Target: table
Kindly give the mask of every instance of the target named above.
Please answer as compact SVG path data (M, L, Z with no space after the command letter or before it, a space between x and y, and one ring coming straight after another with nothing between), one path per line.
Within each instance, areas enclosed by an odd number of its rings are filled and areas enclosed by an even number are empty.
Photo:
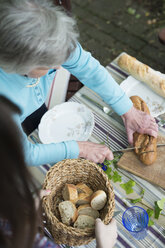
M119 183L112 183L114 188L115 195L115 199L116 211L122 211L119 215L115 217L117 221L118 229L118 237L117 242L115 246L117 248L126 247L130 248L131 247L137 248L142 247L151 247L160 248L165 246L165 217L161 216L157 222L151 227L149 227L147 236L144 240L140 241L135 240L125 229L122 224L122 214L127 207L127 206L131 206L130 202L124 198L129 197L131 198L139 196L142 186L145 190L144 199L144 203L154 208L154 202L160 199L165 196L165 192L161 187L157 187L146 181L136 176L121 169L118 169L119 173L122 177L122 182L127 182L130 178L137 183L134 188L134 192L130 195L126 195L124 191L120 186ZM126 134L124 126L120 122L120 117L119 117L113 113L111 117L103 112L103 111L87 100L82 97L83 93L84 94L103 105L103 104L108 107L101 99L97 94L84 86L68 101L72 101L84 104L92 110L94 114L95 122L95 126L92 135L89 140L93 142L99 143L104 141L108 146L107 133L111 139L111 143L110 145L112 149L118 149L127 147L128 143ZM106 67L108 71L112 76L119 84L129 76L117 66L116 59ZM42 184L46 173L49 169L51 165L44 165L37 168L33 168L33 174L38 181L39 184ZM159 124L159 131L165 134L165 127L162 123L160 118L156 118ZM38 142L37 131L36 131L29 137L32 142ZM84 246L79 246L79 248L92 248L96 247L95 240L89 244ZM165 118L164 114L161 118ZM135 205L140 205L139 203Z

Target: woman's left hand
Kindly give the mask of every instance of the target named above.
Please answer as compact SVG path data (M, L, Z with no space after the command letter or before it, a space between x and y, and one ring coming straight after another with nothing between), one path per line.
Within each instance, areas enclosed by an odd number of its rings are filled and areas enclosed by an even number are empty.
M158 131L158 126L154 118L155 117L153 117L142 111L138 110L134 107L132 107L128 112L121 116L123 120L126 129L128 140L128 141L132 146L133 144L133 133L136 132L143 134L147 134L152 136L157 137Z

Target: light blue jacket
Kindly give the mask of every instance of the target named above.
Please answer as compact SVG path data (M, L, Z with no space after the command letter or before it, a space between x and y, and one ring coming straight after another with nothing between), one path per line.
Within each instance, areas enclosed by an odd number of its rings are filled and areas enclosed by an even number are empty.
M114 80L107 71L97 60L92 57L90 53L83 50L80 44L78 44L76 49L66 62L62 66L65 68L78 78L82 83L93 90L101 96L103 100L111 106L115 112L121 115L127 112L132 107L132 103L120 87ZM55 70L51 70L44 76L40 78L40 83L34 87L25 87L36 82L36 78L29 78L15 74L7 74L1 68L0 73L0 93L8 98L17 105L18 105L23 113L16 118L22 133L23 131L21 125L25 118L35 111L44 103L55 74ZM55 163L67 158L77 158L79 154L79 148L77 142L75 141L62 142L57 144L33 144L28 141L27 137L24 132L23 134L25 155L28 165L37 166L48 163Z

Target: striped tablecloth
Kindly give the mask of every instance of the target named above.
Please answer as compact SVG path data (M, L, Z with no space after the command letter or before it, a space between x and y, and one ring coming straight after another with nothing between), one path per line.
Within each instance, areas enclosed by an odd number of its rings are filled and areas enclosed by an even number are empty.
M89 107L93 111L95 120L95 125L90 141L99 143L104 141L108 145L110 145L111 149L125 148L128 144L125 130L124 126L119 123L115 116L113 118L107 115L102 111L87 100L86 100L81 96L84 94L95 100L100 103L106 105L97 94L85 87L83 87L69 100L84 104ZM124 247L128 247L138 248L143 247L147 248L150 247L161 248L165 247L165 217L161 217L153 226L148 228L148 234L146 238L140 241L133 238L126 229L122 226L122 214L127 207L132 205L125 198L127 197L123 189L119 185L119 183L112 183L114 188L115 195L115 199L116 211L121 211L121 213L116 217L118 229L118 238L115 247L120 248ZM134 189L134 193L128 196L131 197L138 197L140 193L142 186L145 190L144 199L144 203L154 208L154 202L160 199L165 196L165 191L162 189L153 185L150 183L134 175L119 168L119 173L122 177L122 182L127 182L130 178L136 182ZM129 76L117 66L115 60L106 67L109 72L119 84ZM51 165L44 165L39 168L41 174L44 176L49 169ZM95 240L87 245L83 246L79 246L79 248L95 248L96 246ZM38 138L37 135L37 131L30 136L30 139L34 142L36 142ZM161 125L160 118L157 118L157 122L160 123L160 131L165 134L165 126ZM110 144L108 144L108 140L110 140ZM110 137L107 139L107 135ZM61 247L65 247L63 244Z

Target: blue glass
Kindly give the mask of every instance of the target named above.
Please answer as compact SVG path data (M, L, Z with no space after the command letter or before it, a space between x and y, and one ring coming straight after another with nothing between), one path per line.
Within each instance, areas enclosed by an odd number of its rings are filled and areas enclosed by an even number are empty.
M140 240L144 239L147 235L147 229L149 218L147 212L142 208L138 206L132 206L134 207L127 208L123 214L122 218L122 222L124 226L130 233L135 239Z

